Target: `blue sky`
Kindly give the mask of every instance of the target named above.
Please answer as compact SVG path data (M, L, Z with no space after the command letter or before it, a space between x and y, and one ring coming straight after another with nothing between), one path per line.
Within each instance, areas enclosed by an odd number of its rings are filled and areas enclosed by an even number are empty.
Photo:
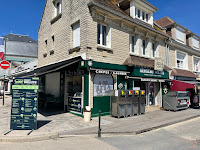
M41 18L45 3L45 0L1 0L0 9L0 19L1 17L0 25L0 36L3 36L10 33L28 35L34 39L37 40L38 34L39 33L37 33ZM159 9L159 11L154 14L154 19L158 19L163 17L168 16L181 25L184 26L193 32L199 35L200 37L200 10L199 8L200 4L200 0L147 0Z

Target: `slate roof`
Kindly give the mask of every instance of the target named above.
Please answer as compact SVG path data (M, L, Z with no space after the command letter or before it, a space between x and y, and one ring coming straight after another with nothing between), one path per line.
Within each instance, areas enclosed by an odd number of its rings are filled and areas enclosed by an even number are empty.
M23 35L14 34L10 34L3 36L7 38L7 41L14 41L23 42L34 43L38 43L36 41L27 35Z
M126 59L123 65L133 66L137 66L144 67L154 68L154 60L151 60L147 58L144 58L136 56L130 56L130 57ZM169 68L169 67L165 65L164 68L164 70L171 70L171 68Z
M171 73L171 76L179 76L188 77L197 78L199 77L192 72L187 70L177 69L173 69Z

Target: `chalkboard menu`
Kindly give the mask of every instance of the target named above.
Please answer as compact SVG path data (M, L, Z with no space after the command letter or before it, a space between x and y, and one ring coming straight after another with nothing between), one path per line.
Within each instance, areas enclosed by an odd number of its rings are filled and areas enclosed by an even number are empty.
M80 112L81 114L81 97L67 97L69 98L68 103L69 101L69 109L72 111Z
M33 130L37 129L37 120L38 92L39 79L37 78L18 78L14 79L12 87L12 99L11 114L11 118L10 129L17 130Z

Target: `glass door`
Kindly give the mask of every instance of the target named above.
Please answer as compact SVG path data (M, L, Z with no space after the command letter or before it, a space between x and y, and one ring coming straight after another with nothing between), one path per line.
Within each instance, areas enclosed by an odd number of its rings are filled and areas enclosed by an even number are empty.
M155 87L153 82L150 82L149 85L149 106L154 105L155 105Z

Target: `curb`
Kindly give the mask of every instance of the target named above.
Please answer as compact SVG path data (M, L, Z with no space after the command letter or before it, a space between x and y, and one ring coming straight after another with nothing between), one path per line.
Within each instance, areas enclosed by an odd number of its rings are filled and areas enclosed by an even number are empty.
M55 139L59 138L59 134L57 133L55 133L53 134L39 136L25 137L5 137L1 136L0 139L0 143L5 142L5 143L10 142L16 143L21 142L33 142L47 140L51 139Z

